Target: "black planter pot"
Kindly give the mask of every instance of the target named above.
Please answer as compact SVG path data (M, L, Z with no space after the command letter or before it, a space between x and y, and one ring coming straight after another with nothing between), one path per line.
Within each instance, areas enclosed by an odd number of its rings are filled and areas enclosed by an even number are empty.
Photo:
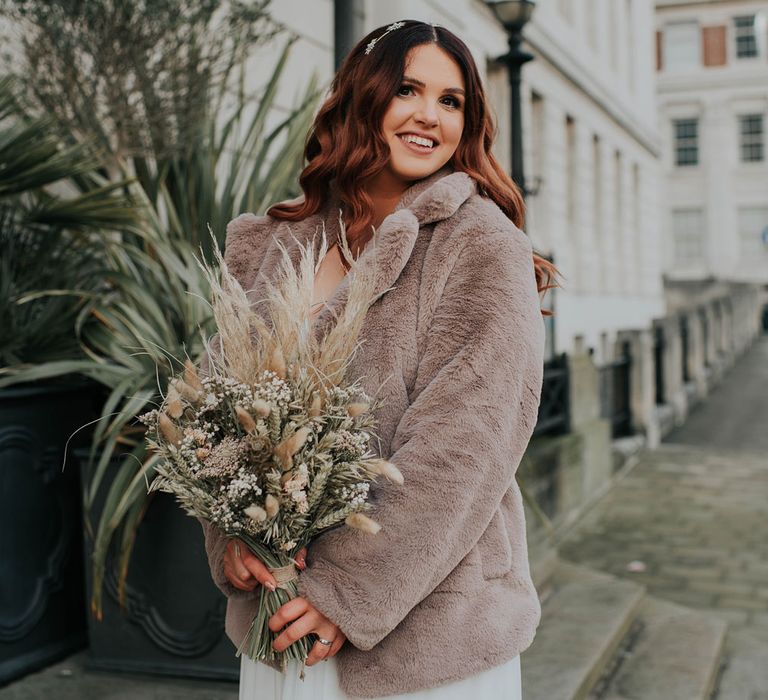
M168 494L154 492L139 527L128 571L124 610L118 603L117 581L112 565L108 567L102 598L103 606L102 622L88 614L90 644L87 665L96 669L215 679L238 680L240 663L233 645L224 633L226 599L212 581L205 551L202 530L197 520L187 515ZM92 590L92 569L86 566L86 577L89 600ZM91 517L95 527L101 503L98 499ZM120 460L114 458L108 467L114 473ZM90 562L91 543L86 540L85 548ZM78 456L84 460L87 452L79 451Z
M0 557L0 685L53 662L87 645L82 543L81 494L77 467L70 448L88 437L84 434L71 441L64 464L65 445L74 431L98 415L99 389L90 383L72 381L68 384L57 383L20 386L0 390Z

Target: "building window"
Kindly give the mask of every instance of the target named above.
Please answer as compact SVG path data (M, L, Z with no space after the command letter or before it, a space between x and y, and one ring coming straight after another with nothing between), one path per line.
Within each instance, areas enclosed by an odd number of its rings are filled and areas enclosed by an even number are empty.
M768 236L768 206L757 206L753 207L741 207L738 211L738 220L740 251L741 262L747 263L751 266L764 266L768 260L768 244L765 240Z
M689 166L698 165L699 160L698 135L698 118L673 119L675 159L676 166Z
M758 47L755 26L756 15L734 17L734 30L736 53L737 58L750 58L758 56Z
M665 25L663 39L663 51L665 69L674 69L691 67L700 65L700 30L697 22L678 22Z
M703 210L699 208L673 209L672 215L673 261L675 266L686 268L700 264L704 259L703 232Z
M764 160L764 123L762 114L753 114L739 116L740 132L740 150L742 162L759 162Z

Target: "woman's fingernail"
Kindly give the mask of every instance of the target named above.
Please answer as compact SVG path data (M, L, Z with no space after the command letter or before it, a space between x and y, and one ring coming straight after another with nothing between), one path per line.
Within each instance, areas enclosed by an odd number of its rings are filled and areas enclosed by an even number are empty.
M265 584L268 589L273 592L276 590L276 585L270 582L268 582Z

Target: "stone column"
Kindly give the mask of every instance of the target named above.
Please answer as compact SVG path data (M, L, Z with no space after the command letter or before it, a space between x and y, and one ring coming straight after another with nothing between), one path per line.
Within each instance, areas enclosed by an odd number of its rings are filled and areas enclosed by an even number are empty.
M663 360L664 366L665 402L671 406L673 410L675 425L681 425L687 414L687 400L682 375L682 345L680 325L678 316L670 316L660 320L658 324L663 328L665 343Z
M696 399L703 399L707 394L707 380L704 361L705 353L704 344L703 327L700 315L697 311L687 313L689 333L689 368L690 378L695 387L695 393Z
M620 331L617 335L617 343L627 342L629 346L631 359L630 374L630 401L633 428L645 436L647 446L652 448L658 446L660 439L660 429L655 409L655 396L656 392L654 358L654 341L652 329L636 330Z
M569 370L570 412L571 432L579 434L583 440L583 461L584 465L583 484L583 493L592 494L610 480L613 471L610 427L609 422L600 417L599 377L591 354L585 351L581 344L577 343L573 353L568 356Z

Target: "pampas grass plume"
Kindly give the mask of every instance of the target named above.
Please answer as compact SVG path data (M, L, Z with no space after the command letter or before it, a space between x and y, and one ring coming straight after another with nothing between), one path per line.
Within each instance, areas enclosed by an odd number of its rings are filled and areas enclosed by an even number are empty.
M365 402L353 402L347 405L347 411L350 417L356 417L366 412L369 408L369 404Z
M276 373L281 379L285 379L286 375L286 362L284 354L279 344L275 344L269 358L268 369Z
M392 482L401 485L404 483L404 478L401 472L393 463L386 460L377 458L369 461L367 464L368 469L375 473L383 476Z
M169 416L165 413L161 412L158 417L158 426L161 434L166 441L174 445L178 445L181 441L182 436L179 429Z
M291 469L293 466L293 455L303 446L311 432L310 428L304 426L275 446L274 452L282 464L284 471Z
M310 406L308 411L308 415L313 418L317 417L321 414L322 408L322 400L319 394L317 392L313 398Z
M248 433L253 432L256 428L256 424L252 417L245 409L240 406L236 406L235 410L238 420L243 428Z
M381 528L381 526L370 518L361 513L353 513L345 518L345 523L350 527L372 534L377 534Z
M257 505L253 504L244 510L245 514L255 522L259 523L264 521L267 517L267 513L264 509Z
M174 386L170 385L168 388L167 397L167 406L166 410L169 416L174 419L178 419L183 414L183 406L180 395Z
M262 399L257 399L252 404L253 408L259 417L264 418L270 415L272 409L270 404L266 401Z
M195 404L201 399L201 392L194 388L183 380L184 379L176 378L172 383L175 388L182 397L190 403Z
M185 362L184 378L187 384L197 391L202 393L203 389L203 386L200 380L196 369L193 363L187 358Z
M279 510L279 501L272 494L268 494L265 500L265 506L266 512L268 517L271 518L275 516Z

